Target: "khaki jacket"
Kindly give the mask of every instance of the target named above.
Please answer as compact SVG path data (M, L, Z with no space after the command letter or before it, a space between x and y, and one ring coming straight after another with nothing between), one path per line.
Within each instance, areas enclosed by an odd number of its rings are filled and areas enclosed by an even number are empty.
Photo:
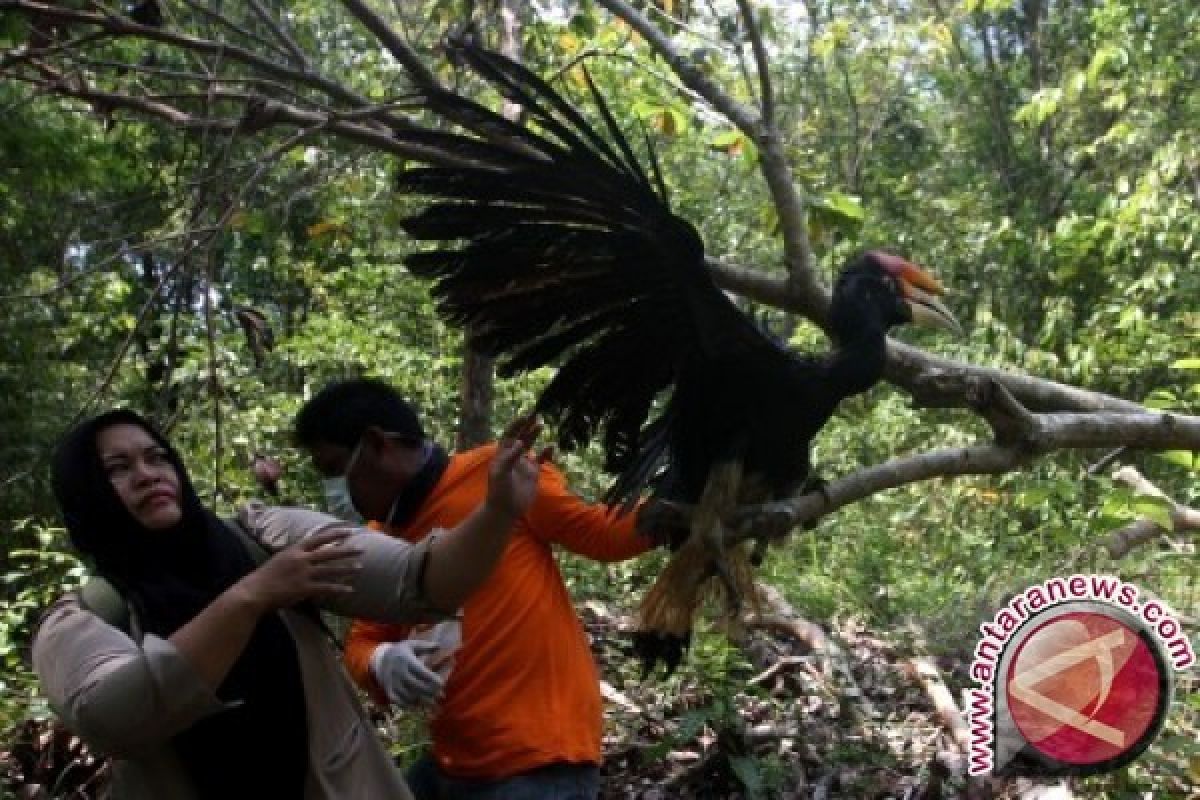
M73 592L57 601L45 614L33 641L33 661L43 692L64 723L96 751L113 758L113 796L119 800L198 800L168 742L173 735L225 706L169 641L147 633L139 643L82 607ZM282 611L282 617L295 642L304 686L309 736L309 773L303 800L408 799L412 796L376 733L340 663L339 655L314 620L296 611ZM363 549L363 568L354 581L353 591L328 604L328 611L398 622L428 621L446 616L430 609L420 591L421 575L430 548L427 541L415 545L364 530L354 542ZM276 550L313 533L342 523L325 515L293 509L278 509L252 504L239 515L248 530L270 550Z

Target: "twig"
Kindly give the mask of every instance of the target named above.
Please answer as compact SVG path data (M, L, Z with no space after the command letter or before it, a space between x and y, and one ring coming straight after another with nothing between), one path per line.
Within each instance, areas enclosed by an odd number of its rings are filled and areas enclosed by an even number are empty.
M922 657L909 659L908 666L931 701L940 720L950 733L961 753L969 753L970 743L970 734L966 722L951 693L945 685L936 667L930 659Z
M761 599L770 610L769 614L752 613L747 615L747 624L752 627L766 627L787 632L809 645L815 654L824 659L830 664L844 684L843 694L854 698L864 719L871 720L878 718L878 713L873 704L859 687L850 667L849 660L842 648L818 626L805 619L795 611L778 590L773 587L761 584L756 587Z
M210 40L173 32L167 29L142 26L120 17L72 9L31 0L8 0L4 7L20 12L32 17L49 19L76 24L88 24L97 26L111 36L142 38L165 43L190 52L227 58L254 68L266 74L322 90L330 96L356 106L369 104L368 100L338 83L310 71L298 70L270 60L235 44ZM407 122L388 119L387 123L404 127Z
M805 223L805 202L797 189L780 135L751 109L736 101L699 69L677 51L669 39L645 16L623 0L597 0L600 4L634 28L667 62L684 83L703 97L735 125L758 144L761 168L778 213L790 283L799 302L805 306L805 312L824 318L828 309L828 293L815 274L813 257Z
M1128 486L1139 494L1161 498L1168 503L1168 510L1173 532L1181 533L1200 529L1200 510L1183 505L1170 498L1132 466L1126 466L1114 472L1113 479ZM1103 545L1113 559L1122 558L1138 547L1153 541L1170 532L1151 519L1139 519L1111 533Z
M264 8L259 0L248 0L250 7L260 19L280 41L295 60L305 71L310 71L310 64L305 53L277 20Z
M757 24L748 0L737 0L737 4L744 20L755 57L760 87L760 102L762 121L768 128L774 128L775 122L775 102L769 72L769 63L765 47Z
M403 65L415 82L423 88L442 88L434 73L429 69L411 46L402 38L372 9L360 0L341 0L343 6L368 29L391 54Z
M218 11L194 0L184 0L185 4L192 8L201 14L210 18L234 32L275 52L285 56L290 54L277 45L239 25Z

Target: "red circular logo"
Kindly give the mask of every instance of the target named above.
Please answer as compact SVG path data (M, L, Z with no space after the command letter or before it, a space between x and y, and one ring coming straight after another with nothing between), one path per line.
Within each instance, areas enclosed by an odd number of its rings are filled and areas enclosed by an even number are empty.
M1009 664L1005 685L1011 718L1028 744L1045 756L1063 764L1084 767L1110 762L1147 745L1163 710L1163 666L1142 634L1112 616L1096 612L1077 611L1059 615L1034 629L1022 642Z

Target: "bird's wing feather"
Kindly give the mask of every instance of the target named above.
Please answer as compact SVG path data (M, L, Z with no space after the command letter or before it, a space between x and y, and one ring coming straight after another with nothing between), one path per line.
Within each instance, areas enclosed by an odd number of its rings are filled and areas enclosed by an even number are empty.
M539 398L538 409L559 421L560 444L579 446L602 428L608 468L619 475L620 493L626 500L647 484L663 457L663 422L647 424L657 398L672 387L682 365L729 359L777 361L791 356L763 334L716 287L703 265L703 245L694 227L668 210L657 169L652 183L595 88L591 87L612 144L593 129L581 114L547 84L516 63L468 44L462 45L464 58L503 95L519 104L537 127L519 126L451 93L429 92L430 109L464 127L464 133L396 133L397 137L420 136L422 144L441 147L458 159L406 170L399 178L400 190L434 198L423 210L402 223L412 237L440 244L406 260L413 273L432 279L440 311L454 322L467 324L473 345L503 358L502 369L512 372L556 364L560 369Z

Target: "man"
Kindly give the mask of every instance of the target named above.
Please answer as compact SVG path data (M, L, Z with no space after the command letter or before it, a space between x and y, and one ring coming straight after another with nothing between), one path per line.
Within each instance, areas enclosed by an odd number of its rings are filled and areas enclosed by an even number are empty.
M602 715L597 672L584 634L553 556L552 544L599 561L617 561L640 555L653 545L636 529L636 514L619 515L607 507L586 504L570 493L559 470L543 462L536 501L515 525L510 542L493 574L465 604L461 621L461 642L447 680L430 657L430 642L406 638L409 631L401 626L355 621L346 640L345 659L351 675L377 699L411 707L437 703L431 725L433 752L409 773L415 792L423 798L554 798L558 800L590 800L598 795ZM331 505L360 512L374 527L415 542L433 530L454 527L482 499L495 446L488 445L451 456L427 438L416 413L392 388L375 380L353 380L330 385L306 403L295 420L295 438L324 477Z

